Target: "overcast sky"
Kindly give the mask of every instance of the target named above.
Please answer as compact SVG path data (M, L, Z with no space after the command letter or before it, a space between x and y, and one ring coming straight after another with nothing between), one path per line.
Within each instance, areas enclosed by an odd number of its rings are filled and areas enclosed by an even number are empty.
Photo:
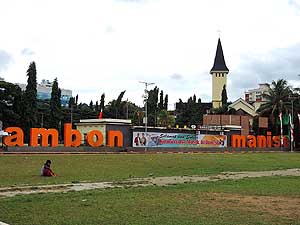
M153 82L169 96L169 103L172 104L180 98L185 101L194 94L204 101L211 101L211 76L209 72L212 67L220 29L220 33L226 64L229 69L227 93L230 101L244 96L244 90L258 87L258 83L284 78L295 87L299 87L300 61L300 0L158 0L0 0L0 76L11 82L26 83L26 71L31 61L36 61L39 82L43 79L53 80L57 76L61 88L71 89L74 95L79 94L79 101L86 102L99 100L102 93L106 93L106 101L117 98L121 91L126 90L124 98L141 105L144 86L139 81Z

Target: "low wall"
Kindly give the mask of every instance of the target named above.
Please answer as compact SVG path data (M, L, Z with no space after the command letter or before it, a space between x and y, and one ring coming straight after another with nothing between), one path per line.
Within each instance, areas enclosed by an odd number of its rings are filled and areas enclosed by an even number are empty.
M135 148L129 147L125 148L121 148L113 147L115 148L103 147L90 147L86 146L74 147L66 147L62 146L56 147L33 147L25 146L23 147L7 147L7 149L0 149L0 153L5 154L30 153L35 154L39 154L43 153L47 154L56 153L54 154L75 153L134 153L192 153L209 153L209 152L213 153L236 152L286 152L291 151L287 148L233 148L229 147L225 148L156 148L158 147L152 148L149 147L145 148Z

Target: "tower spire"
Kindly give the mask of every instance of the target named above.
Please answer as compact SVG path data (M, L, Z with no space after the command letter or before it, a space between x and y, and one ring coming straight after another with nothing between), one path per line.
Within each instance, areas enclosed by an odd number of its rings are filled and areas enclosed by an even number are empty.
M222 47L221 42L219 37L215 58L214 60L214 64L210 72L212 76L212 104L213 108L218 108L222 107L223 104L222 99L222 93L223 89L227 86L227 75L229 71L229 70L226 65L225 61Z
M229 72L229 70L226 65L225 61L222 47L221 42L219 37L215 58L214 63L214 64L210 72L212 74L214 72Z

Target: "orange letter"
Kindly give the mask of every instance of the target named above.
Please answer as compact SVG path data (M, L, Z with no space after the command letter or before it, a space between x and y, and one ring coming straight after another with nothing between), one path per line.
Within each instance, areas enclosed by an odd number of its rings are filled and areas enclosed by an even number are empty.
M288 136L284 136L283 139L283 147L289 147L289 143L290 141Z
M272 146L272 133L271 132L267 132L267 144L268 148L271 148Z
M266 137L261 135L260 135L258 136L257 137L257 144L259 148L266 148Z
M232 135L231 138L231 144L233 148L239 147L243 147L244 148L246 144L246 140L245 136L239 135Z
M4 131L10 133L12 133L11 136L8 136L4 137L3 143L8 146L10 147L17 146L23 146L24 144L24 134L22 129L18 127L9 127L4 130Z
M120 131L115 131L112 130L108 131L108 146L110 147L114 147L115 145L115 140L117 137L117 146L119 147L123 147L123 133Z
M87 133L87 135L86 140L87 138L87 142L90 146L94 147L98 147L102 145L103 145L103 136L101 132L97 130L93 130ZM94 140L94 136L96 136L97 140L95 142Z
M247 142L247 146L251 148L256 148L257 146L256 141L256 137L252 135L248 135L247 137L248 141Z
M38 147L38 141L39 135L41 138L41 146L46 147L50 146L49 145L49 138L51 135L51 141L50 145L51 147L55 147L58 146L58 131L55 129L36 128L31 128L30 131L30 146L36 147L37 145Z
M72 126L71 123L65 123L64 126L64 146L69 147L76 147L80 146L81 142L81 138L82 138L81 134L79 130L72 130Z
M276 147L280 147L280 136L273 136L272 140L273 138L273 146Z

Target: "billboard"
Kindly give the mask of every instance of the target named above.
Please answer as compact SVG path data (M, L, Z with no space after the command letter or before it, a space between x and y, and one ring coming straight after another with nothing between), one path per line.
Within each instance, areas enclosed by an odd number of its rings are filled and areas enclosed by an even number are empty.
M175 133L170 133L148 132L147 133L141 132L133 132L133 141L132 146L135 147L192 147L196 148L209 147L227 147L227 139L226 135L215 135L197 134Z

